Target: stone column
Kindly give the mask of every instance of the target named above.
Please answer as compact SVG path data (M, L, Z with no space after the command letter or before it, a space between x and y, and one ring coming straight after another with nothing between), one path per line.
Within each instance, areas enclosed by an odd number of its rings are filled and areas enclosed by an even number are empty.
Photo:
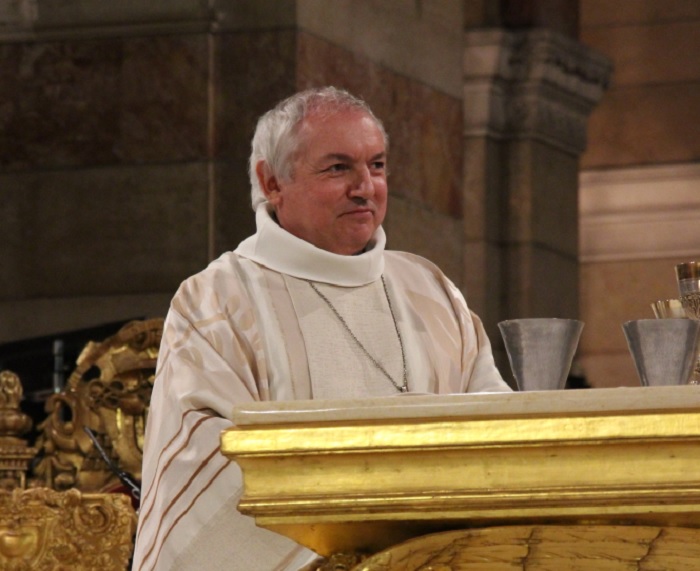
M482 316L496 348L501 340L495 324L502 319L544 316L574 318L578 317L578 160L585 147L586 119L606 88L611 67L605 58L573 40L556 32L540 29L514 31L482 29L466 32L464 70L464 279L471 306Z

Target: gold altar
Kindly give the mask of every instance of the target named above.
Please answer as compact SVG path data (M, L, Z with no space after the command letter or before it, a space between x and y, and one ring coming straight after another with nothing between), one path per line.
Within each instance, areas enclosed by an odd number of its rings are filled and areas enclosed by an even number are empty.
M246 488L238 509L254 517L258 525L284 534L328 557L341 553L373 555L354 569L461 569L490 570L523 569L533 570L604 569L700 569L700 386L676 386L439 396L403 396L353 401L306 401L250 404L233 412L236 426L222 435L222 451L241 465ZM451 563L436 564L447 549ZM434 561L433 568L407 560ZM535 562L535 545L545 555Z

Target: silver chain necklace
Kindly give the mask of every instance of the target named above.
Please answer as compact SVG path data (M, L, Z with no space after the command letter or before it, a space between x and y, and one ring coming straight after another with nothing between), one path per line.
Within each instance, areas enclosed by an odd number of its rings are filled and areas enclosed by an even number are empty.
M403 372L403 382L401 386L391 377L383 366L375 359L352 331L345 320L340 314L331 302L318 288L313 282L307 280L313 290L328 306L358 346L375 366L377 369L381 371L384 375L398 391L404 393L408 392L407 369L404 347L389 294L383 274L381 280L398 340L401 352Z

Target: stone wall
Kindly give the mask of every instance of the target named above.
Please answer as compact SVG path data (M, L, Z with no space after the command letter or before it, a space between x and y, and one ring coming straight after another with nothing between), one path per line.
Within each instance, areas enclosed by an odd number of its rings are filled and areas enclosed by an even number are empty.
M461 79L462 1L416 2L285 0L167 0L102 3L86 0L52 1L20 0L0 7L0 185L4 199L0 205L0 224L5 230L0 256L0 343L132 318L163 315L179 282L254 231L247 173L249 142L257 117L278 100L307 85L337 84L365 97L385 122L391 138L390 213L386 225L391 247L413 251L435 260L459 285L461 277L461 231L462 133Z
M547 134L526 144L520 134L494 132L482 140L471 122L480 112L464 91L482 81L472 64L465 67L465 35L510 26L515 38L532 26L553 30L542 45L557 46L578 32L577 0L469 1L349 0L166 0L101 3L85 0L20 0L0 6L0 189L0 224L6 230L0 256L0 343L136 317L163 315L179 282L254 231L248 194L247 161L250 137L257 117L282 97L309 85L336 84L365 97L385 122L391 138L390 210L386 223L390 247L415 252L434 260L466 293L470 304L485 317L491 338L498 344L497 319L535 314L573 317L579 304L573 291L579 270L575 258L575 178L578 141L569 149L557 149ZM606 1L582 0L583 41L616 60L615 85L591 120L588 151L582 162L587 173L673 162L692 163L697 142L677 106L662 106L663 98L689 105L695 63L682 49L674 52L669 38L692 37L692 6L678 0L663 14L648 0L646 12L627 14L624 5L611 11ZM592 316L595 278L615 266L595 258L583 247L581 306L588 325L582 339L582 356L594 380L615 372L590 357L612 352L621 363L619 336ZM522 112L538 125L556 125L546 117L578 108L577 97L550 100L552 83L546 74L532 83L514 84L509 77L497 77L494 86L529 95L513 97L512 119ZM555 81L580 81L579 69L567 69L558 54L541 68L560 75ZM652 138L666 136L669 123L678 135L656 146L660 155L647 160ZM639 49L651 63L646 72L635 69L636 56L623 50ZM512 218L526 215L519 204L536 208L514 234ZM556 280L557 293L546 289L547 280L560 266L566 279ZM626 33L633 33L649 42L633 48ZM591 236L589 218L582 222L582 245ZM665 33L647 23L657 17L670 27ZM670 46L661 56L651 48L663 40ZM540 108L532 85L538 85L546 105ZM588 191L581 204L602 204ZM648 130L628 133L631 124ZM499 256L505 243L511 256ZM588 111L578 107L579 119Z
M0 257L0 341L19 339L166 311L168 296L184 274L202 265L207 259L208 149L208 104L209 62L204 24L190 22L198 14L180 14L180 5L143 15L133 2L118 10L92 7L98 12L89 13L87 3L14 2L17 13L4 13L0 37L0 88L2 110L0 114L0 187L3 193L0 222L5 231ZM162 232L165 224L174 231Z
M254 218L250 208L247 166L250 139L257 116L296 88L297 52L296 3L290 0L252 2L221 0L210 6L198 0L103 3L80 0L63 2L20 0L0 10L0 185L4 199L0 207L0 223L7 232L0 254L0 343L138 317L163 316L179 282L254 231Z
M589 381L596 386L638 385L638 381L620 325L627 320L654 317L649 304L655 300L678 297L673 267L677 263L700 258L700 164L700 139L696 133L700 114L700 60L697 56L700 39L700 4L681 0L620 2L602 0L581 0L581 41L608 55L615 67L612 86L589 121L588 148L581 163L581 280L580 285L581 315L586 324L580 347L580 358Z

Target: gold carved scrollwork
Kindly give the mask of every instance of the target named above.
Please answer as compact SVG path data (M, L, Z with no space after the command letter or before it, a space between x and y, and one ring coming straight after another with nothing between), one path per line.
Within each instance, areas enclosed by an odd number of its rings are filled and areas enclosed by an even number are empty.
M353 569L364 560L367 556L363 554L355 553L335 553L329 559L320 558L309 564L299 571L349 571Z
M163 319L131 322L102 343L89 343L80 356L63 392L51 396L47 403L47 417L40 427L40 436L35 447L30 447L22 437L32 426L31 419L19 410L23 387L17 375L8 371L0 372L0 569L10 571L40 571L125 570L132 552L136 518L131 499L123 494L89 493L116 489L120 483L99 453L85 428L89 428L114 465L139 481L142 454L143 434L162 331ZM27 471L38 450L40 454L31 488L27 489Z
M57 490L76 488L88 492L112 489L119 486L119 481L106 465L85 429L90 429L103 449L118 468L140 481L144 430L153 382L158 351L162 334L163 319L153 319L128 323L116 334L100 343L88 343L80 356L63 392L51 396L47 403L47 419L40 425L41 435L37 443L43 455L34 472L42 484Z
M599 571L603 569L614 571L652 569L677 571L697 569L697 545L700 538L700 529L688 528L624 525L522 525L453 531L422 536L390 548L370 557L355 567L353 571L575 571Z
M136 525L136 516L129 499L121 494L82 494L76 490L58 492L44 488L0 492L0 569L11 571L55 571L62 570L80 571L98 568L102 571L123 570L127 567L133 544L132 539Z

